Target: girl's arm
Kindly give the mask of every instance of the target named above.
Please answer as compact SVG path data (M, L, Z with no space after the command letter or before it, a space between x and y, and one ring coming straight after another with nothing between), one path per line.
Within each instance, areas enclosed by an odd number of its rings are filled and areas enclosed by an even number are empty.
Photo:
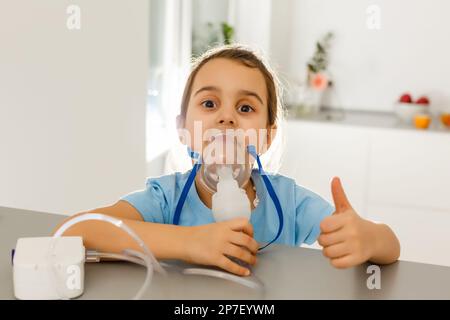
M236 257L250 264L256 263L256 253L259 246L253 238L253 229L247 219L235 219L227 222L191 227L145 222L137 210L126 201L120 201L111 206L99 208L76 214L75 216L91 212L100 213L117 217L136 232L147 245L157 259L178 259L193 263L218 266L228 271L241 275L247 275L247 269L230 260L226 255ZM83 221L69 228L63 235L68 236L82 236L85 247L105 252L121 253L125 248L140 250L136 242L124 231L106 222L100 221ZM72 219L74 215L66 220Z

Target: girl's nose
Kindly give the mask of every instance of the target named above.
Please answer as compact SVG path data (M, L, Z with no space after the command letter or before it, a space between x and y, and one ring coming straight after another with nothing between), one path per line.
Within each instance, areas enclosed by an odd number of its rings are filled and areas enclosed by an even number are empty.
M221 119L219 122L219 124L228 124L233 125L235 124L234 120L230 119Z
M237 123L235 116L231 113L233 112L228 110L223 110L218 116L217 120L218 124L226 126L235 126Z

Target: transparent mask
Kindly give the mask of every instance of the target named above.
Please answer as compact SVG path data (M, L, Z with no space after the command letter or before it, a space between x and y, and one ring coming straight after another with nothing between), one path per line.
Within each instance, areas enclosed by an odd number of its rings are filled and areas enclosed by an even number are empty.
M230 134L221 133L212 137L210 142L205 148L202 159L202 165L199 177L201 182L209 192L214 193L217 191L217 186L219 179L219 174L224 167L231 169L232 175L241 189L248 183L251 173L251 165L249 162L249 158L244 141L237 136Z

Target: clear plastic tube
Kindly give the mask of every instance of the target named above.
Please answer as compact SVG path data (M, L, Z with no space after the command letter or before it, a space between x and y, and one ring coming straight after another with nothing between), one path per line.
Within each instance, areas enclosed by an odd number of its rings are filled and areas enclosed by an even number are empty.
M147 267L146 277L143 284L138 292L134 297L133 300L137 300L141 299L147 288L150 284L152 280L153 276L153 266L148 256L137 251L130 249L123 250L123 254L113 253L100 252L93 250L89 250L86 254L86 258L88 258L93 262L99 262L103 259L111 259L131 262L137 264Z
M99 252L95 250L86 250L86 262L99 262L103 259L111 259L128 261L137 264L144 266L146 266L146 262L141 259L137 257L132 257L128 255L124 254L109 253L103 252ZM163 262L159 262L160 265L165 268L169 268L173 267L173 265ZM128 250L124 250L125 253Z
M147 288L150 284L152 280L153 276L153 266L150 258L146 255L134 250L130 249L123 250L124 254L112 253L98 252L94 250L89 250L86 255L87 258L96 258L94 262L99 262L103 259L112 259L126 261L141 265L147 267L146 277L143 284L138 292L134 297L133 300L137 300L141 299Z
M125 249L127 250L124 250L125 255L121 258L124 259L122 258L129 257L128 262L129 261L144 265L148 268L147 269L146 277L143 284L140 289L136 294L133 299L133 300L137 300L141 299L151 282L153 277L153 270L154 266L152 263L151 259L148 255L141 253L141 252L130 249ZM137 257L133 259L133 257L131 256L133 256ZM140 261L141 262L137 262L135 261ZM162 267L161 268L163 271Z
M234 282L252 289L259 290L263 290L264 286L262 282L254 276L252 280L250 277L243 277L232 274L227 272L214 269L202 268L187 268L182 271L183 274L190 275L201 275L219 278Z
M151 252L143 240L130 228L121 220L110 216L98 213L87 213L75 217L69 220L60 227L54 234L53 238L55 239L63 235L65 231L74 225L83 221L93 220L104 221L112 224L128 233L138 244L144 253L130 249L124 250L124 255L109 253L103 253L111 256L115 255L117 258L147 266L147 274L143 285L133 299L140 299L151 282L154 270L164 275L167 274ZM49 257L54 256L55 242L52 243L49 249ZM60 289L57 285L56 287L61 297L64 298Z
M144 266L146 266L146 265L145 261L137 257L130 256L126 254L109 253L101 252L97 252L96 251L95 256L99 258L98 262L100 262L104 259L110 259L126 261L130 262ZM92 251L88 254L91 258L92 256Z

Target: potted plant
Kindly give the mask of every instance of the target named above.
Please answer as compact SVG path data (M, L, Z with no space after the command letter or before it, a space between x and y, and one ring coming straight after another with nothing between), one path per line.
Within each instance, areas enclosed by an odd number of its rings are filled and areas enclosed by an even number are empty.
M218 45L223 44L227 45L233 43L234 39L234 27L229 24L225 22L218 23L208 22L202 30L193 33L192 51L192 55L195 57L199 56L203 53L210 48Z
M294 107L297 115L312 115L318 113L320 110L324 93L332 84L329 74L327 70L329 62L328 52L330 46L330 42L333 37L333 33L327 32L316 44L314 54L307 63L307 69L306 84L302 87L298 88L298 92L294 93L296 100Z

